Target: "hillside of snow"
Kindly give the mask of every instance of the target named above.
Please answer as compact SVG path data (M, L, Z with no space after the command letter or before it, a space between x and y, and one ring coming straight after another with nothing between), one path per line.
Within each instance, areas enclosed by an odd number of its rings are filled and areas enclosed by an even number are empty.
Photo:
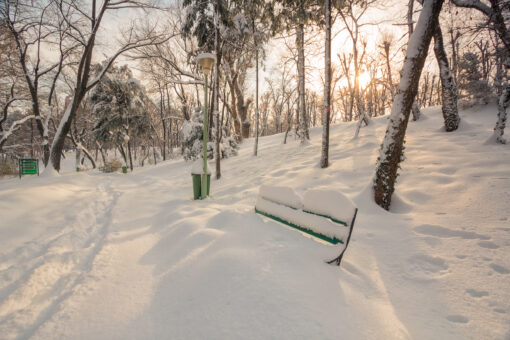
M292 138L283 146L283 134L259 139L259 157L252 157L253 140L244 141L239 155L222 162L222 179L211 183L211 197L203 201L192 201L191 163L175 160L135 169L134 173L65 172L61 175L0 179L0 339L501 339L510 340L510 146L484 143L490 136L496 117L496 106L476 107L462 112L460 129L452 133L443 132L440 108L425 109L421 121L409 123L403 167L390 213L379 208L371 199L371 180L387 120L383 116L361 130L359 138L353 141L355 122L332 125L329 169L319 169L321 128L311 130L311 144L303 147ZM253 212L260 185L293 187L300 196L309 188L335 189L347 195L360 208L352 239L340 268L323 262L338 255L338 247L322 243Z

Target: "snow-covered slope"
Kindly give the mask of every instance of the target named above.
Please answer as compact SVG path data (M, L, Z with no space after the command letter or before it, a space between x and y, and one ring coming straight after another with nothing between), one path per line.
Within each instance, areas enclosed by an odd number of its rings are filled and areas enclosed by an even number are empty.
M331 167L319 169L321 129L313 129L311 144L302 148L294 139L284 146L281 135L260 138L259 157L252 157L252 140L245 141L238 156L222 162L223 178L212 182L210 200L192 202L191 163L172 161L137 169L131 174L104 174L97 172L65 173L60 177L0 179L0 339L463 339L510 339L510 147L483 143L491 133L496 108L484 107L463 111L460 131L445 134L439 108L425 110L423 119L409 124L405 160L390 213L372 204L370 185L378 150L386 125L386 118L373 119L374 125L362 129L359 139L351 141L356 125L341 124L331 127ZM300 196L309 188L337 189L351 198L360 209L352 240L340 268L323 263L338 254L338 248L323 244L253 212L259 186L292 186Z

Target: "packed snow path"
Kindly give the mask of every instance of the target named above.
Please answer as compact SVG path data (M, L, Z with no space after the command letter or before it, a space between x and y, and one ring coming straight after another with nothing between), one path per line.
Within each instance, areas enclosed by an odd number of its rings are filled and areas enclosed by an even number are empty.
M135 170L133 174L65 173L59 177L11 179L0 180L0 339L12 339L416 339L509 339L510 333L510 147L484 144L491 132L495 107L463 111L460 131L446 134L441 128L442 118L439 109L424 110L423 120L410 123L406 155L391 213L382 210L372 203L369 186L387 119L375 119L373 125L362 129L358 140L352 141L355 124L340 124L332 127L331 168L318 169L321 129L312 130L312 144L303 148L294 140L282 146L282 135L260 138L259 157L253 158L251 140L245 142L238 156L222 162L223 178L212 183L210 200L192 201L190 163L171 161ZM310 188L335 188L351 197L360 209L352 240L341 268L321 262L338 251L253 213L258 189L261 184L291 186L300 194Z

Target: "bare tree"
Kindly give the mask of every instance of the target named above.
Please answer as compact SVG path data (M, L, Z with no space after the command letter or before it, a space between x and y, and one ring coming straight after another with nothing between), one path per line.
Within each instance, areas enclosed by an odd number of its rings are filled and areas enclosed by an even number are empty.
M339 10L339 14L352 42L352 57L348 59L353 62L353 79L352 84L349 84L353 98L351 100L355 103L359 120L356 131L355 138L357 137L362 121L367 126L370 122L362 97L359 78L366 54L367 41L361 35L360 30L365 26L375 24L363 21L366 11L375 4L375 0L365 1L348 0L344 2L343 8ZM344 71L349 71L349 67L347 66L347 58L343 57ZM347 73L349 78L351 73Z
M479 0L451 0L456 6L474 9L486 16L488 21L488 27L495 32L503 44L506 52L504 63L504 68L501 68L503 75L504 82L498 104L498 118L495 126L493 136L490 138L500 143L505 144L506 140L503 136L507 118L507 109L510 105L510 84L509 80L510 56L510 35L505 18L507 18L510 11L506 2L499 0L489 0L489 5Z
M332 16L331 12L332 8L330 0L326 0L324 8L325 12L326 31L325 44L325 66L324 89L324 102L323 106L324 108L322 120L323 127L321 157L320 164L321 168L326 168L329 164L329 133L331 101L331 22Z
M414 23L413 19L414 9L414 0L409 0L408 6L407 19L408 31L409 41L411 38L411 36L414 30ZM421 114L421 112L415 97L412 105L412 109L413 119L414 121L418 120Z
M438 17L444 0L425 0L418 21L416 29L412 35L407 48L401 79L393 105L387 128L376 167L376 172L374 180L374 198L376 203L385 209L389 209L399 166L403 158L403 147L406 130L411 110L418 88L421 73L427 54L429 45L438 23Z
M92 0L89 8L75 0L68 1L57 0L61 17L72 29L70 34L79 44L80 54L75 71L74 88L71 101L63 115L58 126L51 148L50 154L51 166L54 170L59 171L62 151L65 143L65 139L71 128L72 122L76 115L79 107L87 92L91 90L102 78L120 55L126 52L140 47L160 44L169 39L167 35L159 34L154 27L147 30L148 34L140 34L133 23L124 33L124 41L115 53L110 56L104 64L102 70L96 76L92 77L91 68L92 58L96 43L96 38L106 13L125 8L142 8L146 9L153 8L151 4L130 0L115 1L111 0L105 0L99 7L96 0ZM77 26L77 19L91 24L89 29ZM83 13L92 13L87 16Z
M457 87L451 71L448 64L448 59L444 48L442 32L439 23L434 34L434 51L439 66L442 92L442 111L444 120L445 128L448 132L457 130L460 122L457 106Z
M32 106L32 113L35 118L37 128L42 139L43 157L43 163L47 165L50 153L49 138L49 123L53 114L53 94L56 88L57 82L67 59L77 47L77 43L68 41L71 35L72 23L66 19L72 15L72 8L68 6L59 9L59 2L55 0L40 1L36 2L25 0L7 1L4 6L0 6L0 15L3 19L15 43L17 57L25 79ZM42 50L45 45L55 45L58 50L58 56L55 60L47 61L42 55ZM45 94L47 105L47 114L42 114L41 86L44 82L49 89Z

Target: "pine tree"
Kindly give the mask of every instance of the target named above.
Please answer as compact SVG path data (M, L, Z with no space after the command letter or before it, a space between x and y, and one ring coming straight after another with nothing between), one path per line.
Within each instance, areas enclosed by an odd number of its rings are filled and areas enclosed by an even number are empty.
M476 53L468 52L463 54L459 61L458 68L459 73L458 77L460 82L459 87L464 93L467 96L476 104L483 102L487 103L487 100L490 95L491 91L490 85L483 78L480 67L480 58Z
M186 121L183 123L182 130L183 139L181 144L183 157L186 161L192 161L202 157L202 153L203 147L202 143L203 139L203 112L201 107L197 107L192 116L190 121ZM221 153L220 158L226 158L237 155L238 145L234 138L230 137L223 137L219 144ZM216 158L218 154L213 152L214 148L214 142L209 142L207 146L207 158L210 159ZM226 132L221 134L225 136Z
M132 144L132 139L145 136L150 132L151 128L149 117L147 112L150 101L146 95L144 89L137 80L133 78L131 70L125 65L121 67L112 67L110 71L106 74L94 89L91 94L90 101L92 104L92 112L95 118L95 123L92 132L95 138L100 142L116 146L123 157L126 166L129 160L129 166L133 171L133 163L131 154ZM102 66L96 69L100 72ZM123 147L127 146L127 150Z

